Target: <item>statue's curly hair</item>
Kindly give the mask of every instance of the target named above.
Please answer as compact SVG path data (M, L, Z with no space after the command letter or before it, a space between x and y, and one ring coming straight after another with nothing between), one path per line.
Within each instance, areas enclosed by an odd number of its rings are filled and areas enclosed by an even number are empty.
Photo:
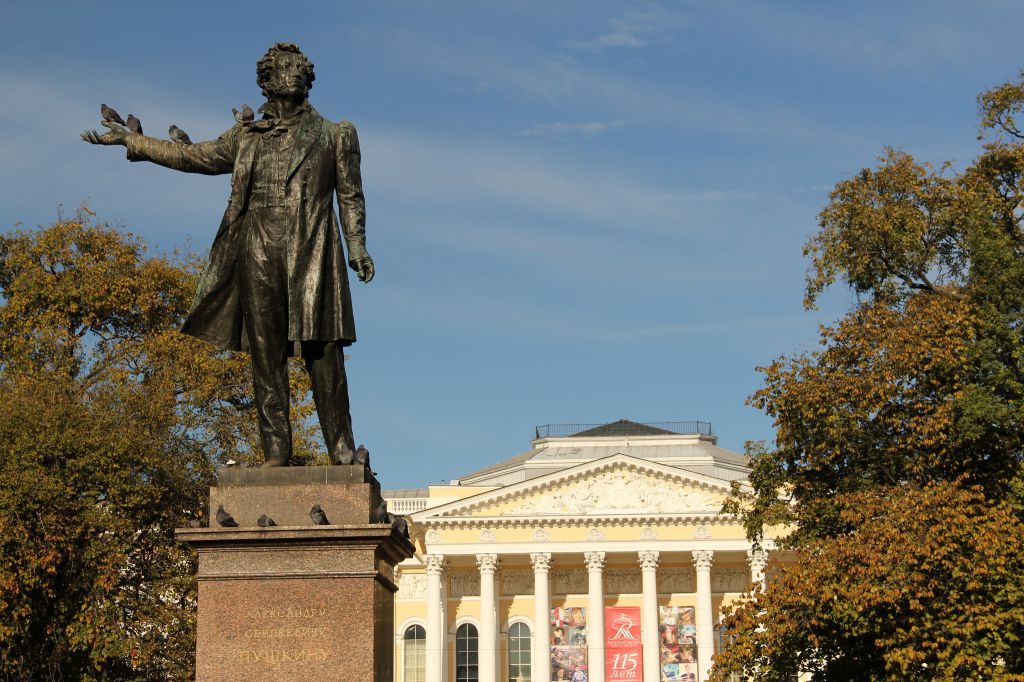
M274 64L273 65L275 55L285 52L297 54L301 58L300 69L306 79L306 92L310 90L315 79L314 65L301 51L297 44L285 42L278 42L273 45L257 63L257 84L261 89L265 97L270 97L266 87L270 79Z

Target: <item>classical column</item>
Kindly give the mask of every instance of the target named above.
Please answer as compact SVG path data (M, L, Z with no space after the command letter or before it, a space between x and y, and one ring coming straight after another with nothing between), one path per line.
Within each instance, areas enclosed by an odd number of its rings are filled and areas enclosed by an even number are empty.
M552 555L548 553L531 553L530 557L534 572L534 617L532 679L542 681L548 681L551 675L550 664L550 599L549 576Z
M589 682L605 682L605 642L603 570L606 556L605 552L585 552L584 556L588 573L589 612L587 616L587 630Z
M659 560L659 551L640 551L639 555L642 577L642 618L641 635L643 650L643 680L660 680L660 673L657 586L657 568Z
M444 677L446 631L442 606L442 580L444 576L445 562L445 556L438 554L425 555L427 579L426 594L427 607L426 646L426 682L442 682Z
M759 585L763 591L765 588L765 570L767 563L768 555L767 550L762 548L756 550L752 549L747 551L747 562L750 568L752 586Z
M711 585L711 570L713 559L713 550L708 550L692 550L693 563L696 570L696 592L697 598L696 621L699 679L704 681L709 678L712 659L714 652L714 625Z
M479 649L479 682L495 682L499 679L498 672L497 604L495 596L495 576L498 566L498 554L476 554L476 559L480 574L480 616Z

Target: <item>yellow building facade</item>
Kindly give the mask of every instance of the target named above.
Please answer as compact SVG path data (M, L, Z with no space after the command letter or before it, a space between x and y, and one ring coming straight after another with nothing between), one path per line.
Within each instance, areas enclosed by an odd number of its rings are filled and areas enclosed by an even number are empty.
M769 551L752 549L738 518L720 512L733 481L743 485L749 471L745 456L720 448L708 424L697 422L642 424L623 420L605 425L556 425L538 428L530 450L449 483L424 489L383 491L393 513L408 514L416 555L397 567L395 618L395 682L543 681L612 682L619 680L706 680L719 639L722 605L764 580Z

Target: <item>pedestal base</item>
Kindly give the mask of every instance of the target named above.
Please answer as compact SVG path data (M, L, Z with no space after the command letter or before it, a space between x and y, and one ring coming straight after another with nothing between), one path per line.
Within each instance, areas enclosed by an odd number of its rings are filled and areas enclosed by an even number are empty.
M400 532L386 524L348 523L341 525L314 525L307 517L311 499L331 514L331 504L347 498L362 500L358 510L333 506L336 517L354 513L364 520L375 495L376 483L298 481L269 485L258 476L243 483L261 488L247 491L233 484L211 492L211 500L234 500L239 509L229 510L243 526L236 528L177 529L177 538L199 552L196 682L244 682L270 680L277 682L391 682L393 678L393 625L394 565L413 554L413 546ZM305 516L308 525L255 527L259 509L241 508L243 500L275 511L281 517L298 520Z

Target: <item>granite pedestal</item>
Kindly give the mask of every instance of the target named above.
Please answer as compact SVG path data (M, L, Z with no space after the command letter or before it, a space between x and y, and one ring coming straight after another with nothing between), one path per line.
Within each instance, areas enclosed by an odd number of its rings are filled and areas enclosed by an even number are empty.
M360 465L325 467L294 467L275 469L228 469L211 490L211 520L220 504L240 523L238 528L177 529L177 537L198 551L197 682L289 681L390 682L393 678L393 626L394 565L413 554L411 542L389 524L369 523L380 507L380 484ZM316 526L308 515L314 503L322 507L330 524ZM258 528L257 519L265 513L279 525Z

